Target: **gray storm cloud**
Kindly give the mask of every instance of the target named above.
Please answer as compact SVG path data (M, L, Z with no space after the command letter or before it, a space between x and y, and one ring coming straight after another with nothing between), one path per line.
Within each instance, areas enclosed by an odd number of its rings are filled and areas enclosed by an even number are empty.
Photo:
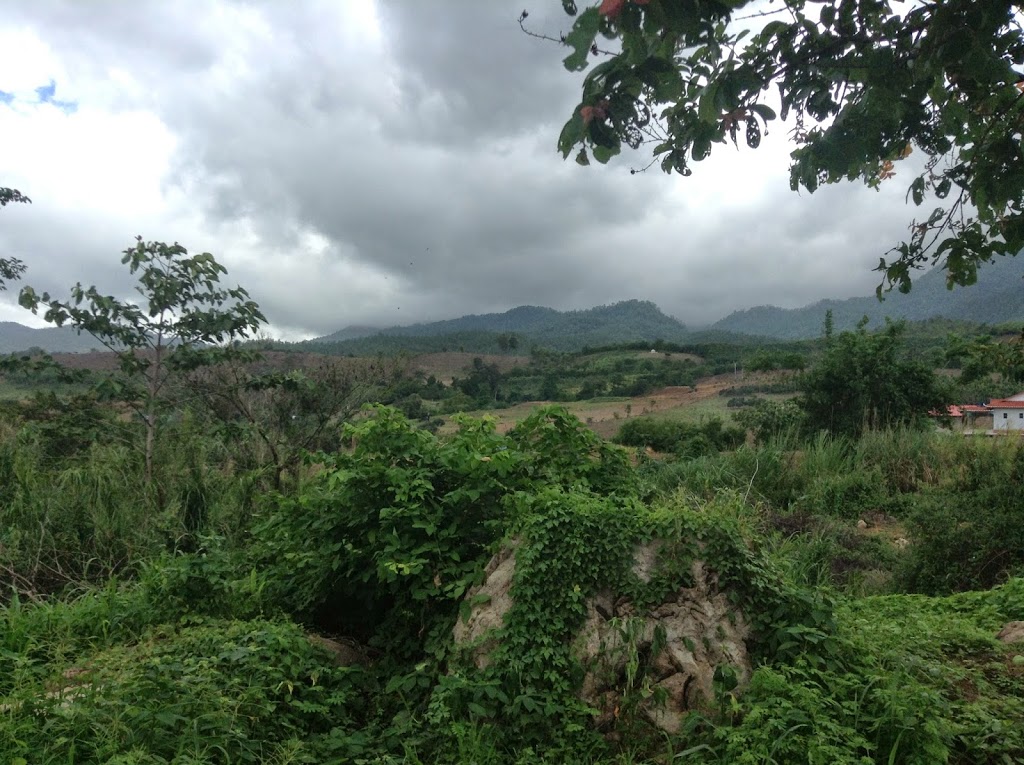
M16 224L5 209L0 240L20 252L46 255L46 282L95 273L128 289L115 255L147 223L189 246L213 251L262 304L272 323L293 333L322 334L348 324L393 324L505 309L521 304L577 308L629 298L649 299L690 324L708 323L737 308L773 303L788 306L871 291L878 278L868 270L904 233L913 211L903 205L902 177L879 193L851 185L799 196L788 191L784 131L776 128L758 153L722 146L691 180L627 172L645 158L627 155L607 167L580 168L555 153L556 135L577 101L579 80L562 69L563 48L523 36L515 22L524 2L385 2L358 16L344 3L294 2L89 3L38 0L15 10L6 23L30 29L59 57L84 99L94 94L108 111L143 110L155 114L177 141L161 184L176 205L154 222L122 218L114 208L88 223L67 209L50 209L37 193L38 207ZM557 0L525 0L533 26L554 33L570 26ZM112 72L129 72L130 84L119 90ZM87 232L67 248L74 230Z

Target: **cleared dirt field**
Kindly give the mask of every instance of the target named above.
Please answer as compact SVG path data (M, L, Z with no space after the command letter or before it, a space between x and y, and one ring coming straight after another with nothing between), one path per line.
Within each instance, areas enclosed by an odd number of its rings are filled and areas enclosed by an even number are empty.
M495 364L502 373L515 367L529 364L529 358L523 356L489 355L460 352L445 352L441 353L424 354L413 357L410 362L411 370L421 370L427 376L432 375L448 386L454 378L464 376L472 367L473 360L478 357L487 365Z
M625 419L651 414L670 419L697 422L706 417L716 416L728 422L735 410L727 406L728 396L720 395L721 391L736 386L770 383L781 380L786 373L768 373L736 374L731 373L700 379L695 388L683 386L662 388L639 397L605 398L579 402L564 402L560 403L602 437L609 438L615 436ZM468 412L472 416L491 416L496 418L499 432L506 432L540 406L555 402L534 401L521 403L506 409ZM762 398L779 400L791 398L792 394L762 394L756 394ZM452 429L450 423L444 430Z
M591 401L562 403L566 408L600 435L607 438L614 436L626 418L652 414L669 418L697 421L706 416L718 416L726 420L730 420L732 410L727 407L727 397L719 395L721 391L733 386L769 381L776 378L769 374L740 375L725 374L700 380L695 388L683 386L662 388L640 397L596 399ZM498 419L498 432L506 432L540 406L552 402L535 401L522 403L506 409L468 413L475 416L489 415ZM770 398L784 398L789 396L760 396Z

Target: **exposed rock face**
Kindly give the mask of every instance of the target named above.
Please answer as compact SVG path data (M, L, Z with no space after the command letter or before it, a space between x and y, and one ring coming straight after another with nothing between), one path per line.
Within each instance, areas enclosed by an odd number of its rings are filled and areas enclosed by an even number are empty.
M751 669L745 642L750 630L743 616L718 587L717 577L698 560L690 567L694 586L678 589L660 603L641 610L625 598L615 598L610 590L600 592L587 603L587 619L573 642L573 650L586 672L579 696L599 711L598 727L613 725L625 691L644 685L646 699L640 703L640 711L656 726L672 734L678 730L686 712L713 702L716 669L732 676L740 688L749 681ZM491 600L474 609L468 623L458 622L453 635L457 643L473 643L473 660L478 668L486 667L497 641L487 635L501 624L512 603L511 589L515 568L514 549L505 549L488 564L485 582L466 596L470 598L485 593ZM632 572L643 582L649 582L657 570L660 544L654 541L636 548Z
M502 626L506 614L512 606L510 591L515 570L515 549L513 545L504 548L490 560L485 570L485 581L480 585L470 589L466 596L468 601L480 595L487 596L488 600L472 610L470 617L466 622L459 618L454 628L453 635L456 644L475 644L472 655L474 663L478 669L484 669L490 662L490 655L496 644L495 640L485 637L494 630Z
M997 639L1005 643L1011 643L1024 642L1024 621L1012 621L1007 623L997 635Z
M335 664L339 666L367 666L371 663L368 655L362 647L351 641L338 641L315 634L308 634L307 639L312 643L326 649L332 654Z

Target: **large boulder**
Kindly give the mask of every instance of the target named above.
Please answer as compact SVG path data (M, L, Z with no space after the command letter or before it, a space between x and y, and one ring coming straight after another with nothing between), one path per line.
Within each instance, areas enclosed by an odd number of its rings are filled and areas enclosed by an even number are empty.
M586 601L586 620L572 641L573 652L586 672L579 692L581 699L598 710L597 725L603 728L613 725L626 698L634 698L641 714L667 733L677 732L687 712L714 703L716 678L725 690L742 688L749 681L751 666L746 644L750 629L743 615L719 588L718 577L699 559L690 565L690 586L675 589L657 603L641 607L608 588ZM468 620L459 620L454 630L454 640L468 649L472 661L479 670L487 667L497 643L496 629L501 627L514 599L515 546L505 548L488 563L485 581L466 595L472 606ZM658 571L663 546L657 541L638 545L633 554L632 574L642 583L649 583Z
M1024 621L1010 621L1005 625L997 635L997 639L1006 644L1024 642Z
M490 663L490 656L496 644L492 632L503 625L505 616L512 606L511 589L515 571L515 543L505 547L491 559L485 569L485 578L482 584L472 588L467 592L466 600L471 606L470 617L465 620L460 618L455 625L453 635L456 645L470 645L474 665L479 669L485 669Z

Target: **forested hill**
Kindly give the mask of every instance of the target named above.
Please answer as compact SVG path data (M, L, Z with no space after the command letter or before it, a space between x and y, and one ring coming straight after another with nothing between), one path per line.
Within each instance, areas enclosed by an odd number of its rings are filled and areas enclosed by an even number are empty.
M880 326L886 317L916 321L937 317L991 324L1024 320L1024 255L1017 257L1000 258L980 268L976 285L947 290L944 271L934 270L917 277L910 293L889 292L882 303L874 295L843 300L823 300L800 309L785 309L772 306L762 306L735 312L712 325L715 329L787 339L815 337L821 334L826 311L832 310L835 329L839 330L851 328L866 314L870 320L869 328Z
M474 352L493 351L500 335L516 335L519 347L525 351L532 345L558 350L578 350L584 347L660 339L669 342L682 342L688 335L686 326L663 313L650 301L632 300L586 310L561 312L553 309L533 306L521 306L500 314L469 315L450 320L384 329L361 337L353 337L353 327L307 342L311 346L334 346L334 350L362 355L371 352L403 350L418 352L463 348Z
M101 346L99 342L88 334L79 335L75 330L67 327L61 328L52 327L42 328L32 328L13 322L0 322L0 354L7 354L25 351L31 348L40 348L52 353L72 353L85 352Z

